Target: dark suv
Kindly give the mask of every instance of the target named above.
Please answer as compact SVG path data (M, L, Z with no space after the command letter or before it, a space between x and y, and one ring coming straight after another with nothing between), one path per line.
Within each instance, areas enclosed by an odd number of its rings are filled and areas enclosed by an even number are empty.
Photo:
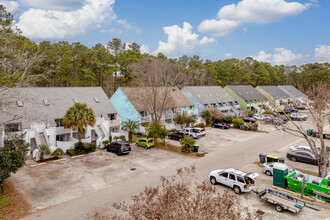
M292 107L287 107L285 108L283 109L285 110L278 112L281 114L287 114L299 112L297 111L299 110Z
M127 142L123 141L119 141L117 142L113 142L107 145L106 147L108 152L113 152L117 154L119 156L123 154L127 154L131 151L131 147L130 146Z
M227 123L222 122L220 123L213 123L211 126L211 127L216 128L225 129L229 129L230 127L231 126Z
M243 121L247 123L255 123L256 121L257 120L252 117L245 117L241 119L243 120Z
M185 133L182 131L173 131L175 132L171 132L168 134L168 138L171 139L180 140L184 138L185 137ZM186 136L188 136L187 134Z

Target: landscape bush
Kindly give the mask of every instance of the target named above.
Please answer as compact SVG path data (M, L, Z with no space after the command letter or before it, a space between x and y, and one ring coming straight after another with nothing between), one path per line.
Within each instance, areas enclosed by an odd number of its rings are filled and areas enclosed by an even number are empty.
M192 148L196 142L191 136L186 136L182 139L181 139L180 143L182 146L181 150L183 151L181 152L185 152L190 153L192 149Z
M261 114L269 114L273 115L275 113L271 110L266 110Z
M224 116L220 118L219 121L220 122L222 122L232 124L233 116Z
M237 118L233 118L232 121L234 129L235 128L239 128L241 126L239 125L244 125L244 121L241 119Z
M51 155L55 158L60 158L64 153L62 149L61 148L57 148Z
M74 145L74 149L69 149L74 151L74 153L71 150L69 154L67 149L67 153L71 156L75 156L70 154L73 154L77 155L91 153L91 152L95 152L96 148L96 145L91 143L86 143L78 142Z
M199 123L194 126L200 128L205 128L205 124L203 123Z
M76 156L77 154L75 150L73 149L70 149L66 150L66 153L71 156Z
M249 123L247 124L249 128L249 129L253 131L257 131L258 129L258 124L256 123Z

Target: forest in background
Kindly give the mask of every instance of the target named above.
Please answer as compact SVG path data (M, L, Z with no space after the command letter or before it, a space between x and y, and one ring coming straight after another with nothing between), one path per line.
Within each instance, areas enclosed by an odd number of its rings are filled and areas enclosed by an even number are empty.
M125 43L116 38L109 41L106 45L98 44L90 48L79 43L69 43L65 41L54 43L46 41L36 43L23 36L21 32L14 27L13 16L5 11L5 8L0 5L0 86L40 86L44 87L101 86L109 97L119 86L135 86L139 84L134 74L129 67L132 63L139 62L144 58L166 60L171 63L177 65L178 69L185 76L182 85L198 86L211 85L217 85L221 86L237 84L262 85L277 85L290 84L300 89L305 90L321 81L330 84L330 63L311 63L298 66L273 65L255 60L250 57L240 60L235 58L215 61L201 59L199 56L182 56L176 59L169 58L160 53L156 56L148 54L142 54L139 45L135 43Z

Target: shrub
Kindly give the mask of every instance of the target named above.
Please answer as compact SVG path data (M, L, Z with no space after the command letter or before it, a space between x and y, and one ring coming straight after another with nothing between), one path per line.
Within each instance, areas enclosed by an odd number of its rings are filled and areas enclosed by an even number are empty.
M239 125L244 125L244 121L241 119L237 118L233 118L232 123L233 123L233 127L235 128L239 128L241 126Z
M62 156L64 153L62 149L61 148L57 148L52 154L52 155L54 158L58 158Z
M88 153L95 152L96 148L96 145L92 143L86 143L84 144L85 152L86 153Z
M193 138L189 136L185 136L184 139L181 139L180 144L182 145L182 149L181 147L182 152L186 152L190 153L193 146L196 142Z
M77 142L74 146L74 150L76 154L77 155L84 154L85 152L85 147L83 142Z
M273 115L275 113L271 110L266 110L261 114L269 114Z
M66 150L66 153L71 156L76 156L77 154L75 150L73 149L70 149Z
M204 119L207 125L211 123L212 121L212 116L210 111L208 110L203 110L201 113L201 118Z
M106 145L110 143L110 141L108 140L106 140L101 143L104 145Z
M205 124L203 123L199 123L194 126L200 128L205 128Z
M249 128L249 129L253 131L257 131L258 129L258 124L256 123L249 123L247 124Z
M220 118L219 121L219 122L223 122L227 123L232 124L233 117L231 116L224 116Z

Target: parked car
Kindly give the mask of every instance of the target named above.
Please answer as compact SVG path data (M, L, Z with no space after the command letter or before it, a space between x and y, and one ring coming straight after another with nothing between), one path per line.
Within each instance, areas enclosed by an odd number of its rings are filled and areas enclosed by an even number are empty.
M265 116L261 114L256 113L256 114L253 115L253 119L254 118L257 120L264 120L265 118Z
M309 118L308 117L306 114L298 113L291 113L290 116L292 120L296 120L303 121L301 120L305 121Z
M324 178L330 180L330 170L328 173Z
M296 150L294 151L288 151L286 157L292 161L294 162L298 161L308 163L317 165L317 161L315 156L311 153L307 151L303 150Z
M240 194L242 192L248 192L252 191L255 187L254 183L254 179L258 176L260 176L256 173L249 173L231 168L224 170L222 169L214 170L210 172L209 177L211 184L215 185L218 183L225 185L233 189L236 194Z
M287 107L283 109L283 111L278 112L281 114L287 114L299 112L297 111L299 110L292 107Z
M306 151L312 153L312 151L310 147L308 146L304 146L301 145L297 146L290 146L289 150L292 151L301 150L302 151Z
M113 142L107 145L106 148L108 152L113 152L117 154L119 156L123 154L127 154L131 151L131 147L130 147L129 143L128 143L124 141L116 141L118 142Z
M202 137L202 136L201 132L197 132L192 129L194 128L184 128L183 131L188 135L196 139Z
M306 106L300 105L298 106L296 106L295 109L302 110L306 110L308 108Z
M280 115L277 117L281 119L285 122L287 122L288 121L288 117L285 115Z
M230 125L227 123L214 123L211 125L213 128L228 129L230 128Z
M252 117L245 117L241 119L244 120L242 121L249 123L255 123L256 121L257 120Z
M269 176L272 176L273 174L273 168L275 164L282 164L284 163L272 162L270 163L263 163L262 170L262 172ZM286 165L288 168L288 172L290 173L294 171L295 170L291 167L287 165Z
M152 138L146 139L148 138L141 138L137 140L136 143L137 146L143 147L147 149L153 147L154 147L155 144Z
M193 128L193 132L199 133L203 136L207 135L206 134L206 130L203 128Z
M188 136L187 133L186 133L183 131L173 131L175 132L171 132L168 134L168 138L171 139L180 140L184 138L186 136Z

